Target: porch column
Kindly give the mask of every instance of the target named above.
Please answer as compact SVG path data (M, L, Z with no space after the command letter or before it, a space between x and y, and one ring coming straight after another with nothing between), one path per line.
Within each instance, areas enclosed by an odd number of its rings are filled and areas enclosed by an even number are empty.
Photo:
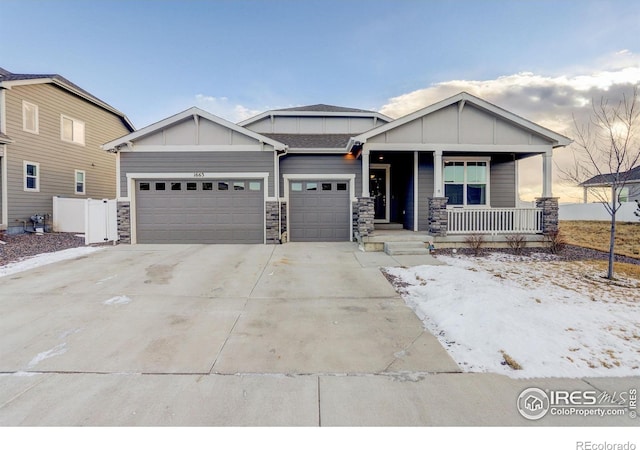
M369 164L370 156L370 149L363 149L361 156L362 170L362 197L368 198L370 196L369 189L369 170L370 162Z
M434 182L433 197L438 198L443 197L442 187L443 185L443 177L442 154L442 150L435 150L434 153Z
M543 156L543 188L542 197L547 198L552 197L552 150L548 150Z
M413 186L414 190L413 194L414 198L414 209L413 214L414 220L413 227L413 231L418 231L418 227L419 197L418 199L419 189L418 183L419 177L419 152L415 150L414 155L414 162L413 175L414 179Z

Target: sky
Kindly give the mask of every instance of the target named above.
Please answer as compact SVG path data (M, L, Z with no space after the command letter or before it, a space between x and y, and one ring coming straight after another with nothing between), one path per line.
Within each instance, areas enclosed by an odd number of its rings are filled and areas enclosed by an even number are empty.
M145 0L0 0L0 67L16 73L58 73L125 113L138 129L195 105L234 123L270 109L322 103L379 111L395 119L464 90L539 124L572 138L572 117L587 120L592 100L604 97L617 101L621 93L640 83L640 1L556 0L552 1L442 0L185 0L181 1ZM533 158L520 168L521 198L529 200L541 194L540 162ZM556 176L554 192L563 201L578 200L582 193L560 184ZM560 168L573 162L572 149L563 149L553 156Z

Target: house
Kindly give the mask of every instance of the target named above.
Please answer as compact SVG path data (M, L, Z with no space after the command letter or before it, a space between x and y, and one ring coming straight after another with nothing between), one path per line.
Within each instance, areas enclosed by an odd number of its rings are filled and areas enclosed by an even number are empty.
M1 212L0 229L10 233L21 232L33 225L30 220L33 215L43 216L45 223L52 214L52 196L86 198L114 198L116 191L115 187L116 157L101 150L100 144L135 130L125 115L58 74L16 74L0 68L0 194Z
M620 202L631 202L640 200L640 165L619 174L618 183L615 182L615 174L607 174L597 175L587 180L579 185L583 187L584 197L584 203L588 203L588 192L593 189L612 189L614 184L620 185L624 183L624 187L620 188L618 193Z
M358 241L364 245L384 229L397 228L426 241L449 242L474 232L503 237L510 233L525 233L537 236L557 230L558 204L551 191L552 149L568 145L571 140L465 92L395 120L373 111L327 105L317 105L269 111L235 125L195 107L102 145L105 150L116 153L118 164L119 233L121 241L135 243L279 243L285 241ZM518 160L542 154L543 190L535 208L518 208Z

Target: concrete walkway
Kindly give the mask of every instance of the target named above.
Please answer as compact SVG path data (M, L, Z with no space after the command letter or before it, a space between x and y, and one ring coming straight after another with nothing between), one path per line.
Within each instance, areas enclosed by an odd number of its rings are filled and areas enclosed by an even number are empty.
M359 252L354 244L289 244L278 246L137 245L107 248L91 255L0 278L0 425L142 425L146 426L319 425L630 425L636 423L626 418L547 417L535 422L525 420L516 410L516 398L524 388L621 390L639 386L638 379L542 380L514 380L498 375L462 373L434 336L424 330L421 323L385 279L378 267L438 263L432 256L397 256Z

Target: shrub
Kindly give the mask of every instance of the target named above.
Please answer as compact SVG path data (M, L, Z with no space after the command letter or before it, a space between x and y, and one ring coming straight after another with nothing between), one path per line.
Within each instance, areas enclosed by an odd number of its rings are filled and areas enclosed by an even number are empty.
M559 230L557 231L550 232L544 236L544 241L545 245L549 251L553 254L557 254L563 250L567 244L567 242L563 234Z
M485 239L484 235L480 234L470 234L465 239L465 243L473 252L474 256L479 256L481 252L482 247L485 243Z
M521 255L523 250L526 245L526 237L521 234L513 234L511 235L507 235L506 238L507 245L513 250L516 255Z

